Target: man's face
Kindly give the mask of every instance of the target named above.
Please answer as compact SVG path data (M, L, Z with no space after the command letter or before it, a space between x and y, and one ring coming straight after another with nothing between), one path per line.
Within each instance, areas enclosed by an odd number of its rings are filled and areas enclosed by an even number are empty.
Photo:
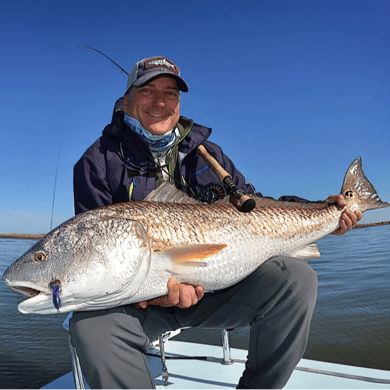
M123 111L128 115L138 120L144 128L154 135L162 135L173 129L179 120L180 112L180 93L176 81L172 78L164 76L153 80L147 84L141 87L132 87L130 93L130 97L127 93L124 98L124 106Z

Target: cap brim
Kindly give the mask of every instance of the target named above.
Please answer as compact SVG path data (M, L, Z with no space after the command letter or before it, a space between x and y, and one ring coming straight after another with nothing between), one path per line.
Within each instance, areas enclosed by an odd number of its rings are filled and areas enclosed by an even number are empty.
M161 68L157 68L159 69L152 70L150 71L145 75L141 77L132 84L132 85L136 87L140 87L157 78L161 76L170 77L176 80L180 91L184 92L188 92L190 90L189 89L185 81L178 75L173 74L172 72L167 69Z

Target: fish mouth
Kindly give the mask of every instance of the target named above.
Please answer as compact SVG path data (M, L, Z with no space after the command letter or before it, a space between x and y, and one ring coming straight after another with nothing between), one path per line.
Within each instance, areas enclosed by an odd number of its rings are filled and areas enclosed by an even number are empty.
M18 310L23 314L36 314L43 313L48 314L57 313L57 309L54 307L52 299L52 291L48 288L39 285L33 282L12 282L6 281L6 284L12 289L22 294L27 296L28 298L18 304Z
M29 297L33 297L41 293L40 291L27 287L11 287L13 290L28 296Z
M52 294L50 289L48 288L43 287L33 282L11 282L7 280L5 280L5 282L8 286L14 290L31 298L36 296L42 294L49 296Z

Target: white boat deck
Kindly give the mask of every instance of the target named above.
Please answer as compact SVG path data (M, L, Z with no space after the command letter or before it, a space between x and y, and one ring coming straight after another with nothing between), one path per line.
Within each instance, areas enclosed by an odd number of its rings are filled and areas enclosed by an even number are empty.
M168 340L165 344L166 365L169 373L168 386L164 386L165 382L161 378L162 367L161 358L152 354L160 354L159 349L151 350L148 359L150 370L155 379L156 388L177 389L210 389L235 388L244 369L247 351L236 349L231 349L231 357L234 362L230 365L221 364L223 354L222 347ZM390 389L390 371L349 366L302 359L284 389L345 389L349 388L358 389L374 389L379 388ZM69 373L44 387L45 389L74 388L73 373Z

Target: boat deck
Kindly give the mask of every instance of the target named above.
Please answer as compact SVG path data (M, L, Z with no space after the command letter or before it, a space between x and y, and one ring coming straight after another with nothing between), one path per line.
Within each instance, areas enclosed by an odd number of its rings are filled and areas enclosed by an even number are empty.
M226 365L221 364L222 358L222 347L169 340L165 344L166 365L169 373L168 385L164 387L165 383L162 379L162 363L159 356L152 356L161 354L158 348L149 351L148 359L150 370L155 379L156 388L177 389L202 389L235 388L244 369L247 351L231 348L231 358L234 364ZM307 388L314 389L345 389L350 388L357 389L362 388L367 389L390 388L390 372L388 371L350 366L302 359L294 371L284 389L303 389ZM74 388L73 373L69 373L44 387L45 389Z

